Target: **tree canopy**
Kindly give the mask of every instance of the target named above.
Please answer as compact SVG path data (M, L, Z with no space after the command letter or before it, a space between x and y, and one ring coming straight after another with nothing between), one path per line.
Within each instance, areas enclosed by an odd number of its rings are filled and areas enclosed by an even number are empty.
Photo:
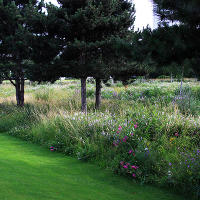
M108 78L112 73L114 66L120 71L121 66L116 64L116 56L114 48L113 41L117 41L117 39L122 39L128 41L131 37L134 20L134 8L131 3L125 0L114 0L116 1L108 0L99 0L77 1L66 0L68 1L59 1L61 5L61 17L66 23L68 29L63 38L64 49L60 57L60 61L62 66L63 76L67 76L81 78L84 84L87 77L92 76L99 80L100 79ZM82 96L86 96L83 94L87 91L82 91ZM126 65L122 61L120 65ZM82 84L82 89L85 88ZM83 110L85 110L84 106Z
M165 20L173 21L177 21L186 25L197 28L200 24L200 1L198 0L154 0L155 4L156 4L155 9L155 10L160 17L162 21Z
M157 30L149 31L148 35L146 39L150 50L152 59L156 62L159 67L163 67L170 70L163 70L168 72L174 69L177 71L180 71L187 68L190 74L192 73L198 76L200 75L199 71L200 59L200 28L199 30L200 22L200 2L197 0L179 0L175 1L169 0L154 0L155 4L155 11L160 18L161 22L159 27ZM176 22L176 25L170 26L170 22Z
M40 3L37 5L37 1L31 0L22 1L1 0L0 3L0 71L2 76L11 81L11 83L15 86L16 90L16 95L17 105L23 106L24 102L24 86L25 74L31 64L30 59L32 48L32 44L33 34L31 30L31 25L28 21L28 16L31 16L33 11L40 12L41 8Z

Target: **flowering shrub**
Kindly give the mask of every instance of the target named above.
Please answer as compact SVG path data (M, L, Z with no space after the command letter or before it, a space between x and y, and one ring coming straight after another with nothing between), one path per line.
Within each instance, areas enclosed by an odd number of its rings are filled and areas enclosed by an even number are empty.
M114 135L114 139L113 144L116 149L116 153L121 156L118 158L122 160L119 161L118 169L116 169L117 172L131 176L134 178L143 182L148 182L147 177L151 174L154 169L155 165L156 164L152 162L150 154L149 145L149 144L147 140L141 136L140 132L137 132L137 128L140 127L138 123L131 120L126 123L124 123L123 127L122 125L118 126L118 129Z
M174 160L169 163L169 175L168 173L169 183L170 183L174 185L179 185L181 182L183 186L185 191L191 192L192 191L199 199L200 195L200 150L198 149L197 149L192 152L190 150L189 152L185 151L181 151L179 152L179 156Z

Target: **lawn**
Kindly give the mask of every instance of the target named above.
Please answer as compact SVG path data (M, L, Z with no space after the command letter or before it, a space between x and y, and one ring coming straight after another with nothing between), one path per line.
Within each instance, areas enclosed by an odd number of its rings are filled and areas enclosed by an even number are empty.
M52 152L45 148L38 145L32 144L29 143L4 134L0 134L0 199L3 200L96 200L94 199L103 200L172 200L182 200L186 199L158 188L147 186L142 186L130 180L113 174L105 170L99 168L94 165L79 161L73 158L65 156L60 153Z

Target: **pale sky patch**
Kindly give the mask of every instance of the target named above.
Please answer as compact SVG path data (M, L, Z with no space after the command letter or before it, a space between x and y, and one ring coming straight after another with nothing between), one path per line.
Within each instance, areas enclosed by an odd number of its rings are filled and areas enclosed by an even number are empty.
M58 6L59 5L57 1L58 0L46 0L44 1L48 3L51 2L53 4Z
M135 4L136 14L136 19L134 25L136 31L139 27L140 30L144 28L148 25L151 29L156 28L156 19L153 12L153 5L152 0L133 0L131 1Z

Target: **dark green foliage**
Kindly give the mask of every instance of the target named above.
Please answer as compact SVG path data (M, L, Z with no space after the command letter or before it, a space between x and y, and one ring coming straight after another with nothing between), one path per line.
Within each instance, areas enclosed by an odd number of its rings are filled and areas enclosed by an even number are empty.
M68 14L68 20L64 19L68 24L68 32L66 33L67 41L64 41L65 49L61 56L62 60L65 64L66 68L66 74L71 73L75 77L83 77L92 76L102 78L110 76L110 62L112 64L114 51L112 51L113 44L113 40L116 40L116 38L120 38L127 39L130 34L129 28L133 25L134 19L133 15L134 11L130 3L126 1L122 0L112 1L61 1L63 13L64 12Z
M136 46L140 46L137 44L140 43L143 54L146 55L145 61L146 60L154 66L158 75L162 75L165 74L170 76L172 74L181 76L185 75L190 77L199 76L199 69L200 47L200 29L195 29L191 30L191 28L184 25L175 25L173 26L166 26L158 27L158 29L154 30L147 29L140 33L140 41L136 42ZM155 74L155 72L152 73Z
M37 1L2 1L0 4L0 72L3 76L4 79L10 80L13 85L15 86L16 90L16 95L17 105L22 106L24 105L24 82L26 73L32 66L31 56L32 52L33 37L34 37L32 29L32 25L29 20L37 13L42 14L42 2L36 5Z
M199 28L200 24L200 1L196 0L179 0L175 1L171 0L154 0L156 5L155 10L160 17L161 21L161 26L158 30L153 33L157 38L151 46L154 49L160 47L153 56L158 58L156 60L160 65L164 64L169 63L173 64L172 69L176 65L178 65L174 68L179 68L178 70L184 72L183 68L190 68L187 72L188 75L191 76L191 68L196 77L199 76L200 54L200 32ZM179 24L176 26L169 27L166 25L170 22L176 22ZM153 47L155 43L155 48ZM173 72L172 70L169 71Z
M191 27L195 27L197 28L200 24L200 1L198 0L175 0L177 1L171 0L154 0L155 4L156 2L156 7L155 11L157 12L161 19L161 20L178 21L187 25Z

